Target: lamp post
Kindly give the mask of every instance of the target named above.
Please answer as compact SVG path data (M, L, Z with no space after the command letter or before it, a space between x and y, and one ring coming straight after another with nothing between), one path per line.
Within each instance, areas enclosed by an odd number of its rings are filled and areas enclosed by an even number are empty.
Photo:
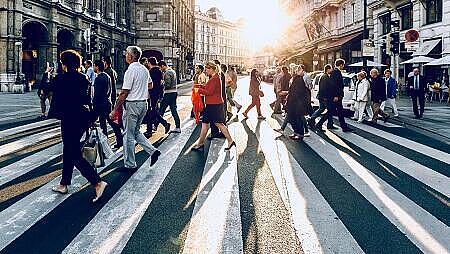
M16 75L16 79L15 83L18 84L22 84L22 80L20 74L20 49L22 45L22 42L18 41L19 42L15 42L15 45L17 49L17 62Z
M369 32L367 26L367 0L364 0L363 7L363 22L364 26L363 31L363 41L366 41L369 37ZM367 58L363 55L365 55L364 48L363 46L362 50L363 62L363 69L366 70L367 70Z

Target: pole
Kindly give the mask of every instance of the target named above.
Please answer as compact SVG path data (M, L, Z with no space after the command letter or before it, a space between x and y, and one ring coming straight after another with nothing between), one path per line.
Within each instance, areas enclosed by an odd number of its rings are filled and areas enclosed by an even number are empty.
M363 41L364 41L369 38L369 32L367 26L367 0L364 0L363 7L363 22L364 26L363 31ZM367 59L365 55L365 52L363 52L363 68L366 72L367 70ZM364 46L363 45L362 51L364 50Z

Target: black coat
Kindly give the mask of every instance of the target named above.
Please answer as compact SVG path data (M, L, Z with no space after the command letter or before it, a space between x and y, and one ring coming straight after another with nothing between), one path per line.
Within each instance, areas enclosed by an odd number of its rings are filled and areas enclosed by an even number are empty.
M103 71L110 76L111 82L111 92L110 99L112 103L112 104L116 104L115 103L117 97L116 86L118 76L116 71L113 68L109 67Z
M376 103L380 103L384 101L386 101L387 97L386 96L386 84L384 79L379 76L375 77L377 78L372 78L371 81L371 100Z
M320 76L319 81L319 90L317 96L318 99L331 99L329 91L330 87L330 77L327 75L329 74L324 74Z
M422 93L426 93L427 91L427 83L425 79L422 75L419 75L419 88L418 92ZM414 80L415 76L412 76L408 78L408 82L407 83L409 92L414 92Z
M150 90L150 94L151 98L156 99L162 98L164 91L164 87L162 84L163 75L162 72L159 67L153 67L149 71L153 86L154 87Z
M52 87L53 77L51 73L45 72L42 76L41 82L39 83L38 90L38 96L41 92L41 91L47 94L52 91Z
M295 76L289 89L288 97L286 107L289 114L293 114L301 116L308 115L311 110L311 91L307 88L302 76Z
M93 102L93 106L95 111L99 113L110 113L111 109L111 98L110 100L112 90L111 79L109 75L103 72L103 73L98 74L94 81L94 94L92 102Z
M341 71L337 68L336 68L331 72L330 77L330 81L329 90L328 88L330 98L337 97L341 98L341 100L344 96L344 86L343 77Z

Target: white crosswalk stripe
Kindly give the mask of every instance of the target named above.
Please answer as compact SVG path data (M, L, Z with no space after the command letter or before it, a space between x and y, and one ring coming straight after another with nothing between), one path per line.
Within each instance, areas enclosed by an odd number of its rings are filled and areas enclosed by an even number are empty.
M371 171L369 167L355 157L360 155L346 144L351 144L365 151L378 160L387 163L443 195L441 202L448 204L450 196L450 178L423 164L407 157L398 151L394 151L354 133L344 133L339 130L325 133L326 140L313 132L303 143L313 151L384 217L423 253L450 253L450 229L448 225L405 194ZM283 140L278 139L279 134L272 130L279 125L273 118L261 122L252 117L244 121L256 136L259 147L264 155L282 200L291 217L290 222L305 253L364 253L360 240L355 238L353 230L343 221L311 179L307 172ZM144 214L154 199L192 135L196 126L192 120L185 120L180 134L171 134L159 147L163 154L158 162L151 169L148 160L132 175L69 243L62 253L118 253L124 250ZM239 155L234 148L229 152L224 152L227 142L222 140L214 140L211 144L201 180L195 195L195 203L190 220L186 227L186 239L180 249L184 253L243 253L245 240L242 229L238 174L239 168L237 161ZM51 193L50 188L58 182L58 177L22 197L0 211L0 250L4 249L69 198L74 195L87 183L78 173L74 176L70 194L63 196ZM0 192L1 187L60 156L62 144L57 144L0 168ZM395 144L450 165L449 154L416 141L412 141L383 130L349 122L360 130L390 141ZM0 146L0 156L8 156L20 150L58 137L59 128L26 137ZM240 122L230 124L230 130L235 139L245 134L239 131L244 125ZM99 170L105 170L120 157L120 153L106 162L107 166ZM0 132L13 134L21 129Z

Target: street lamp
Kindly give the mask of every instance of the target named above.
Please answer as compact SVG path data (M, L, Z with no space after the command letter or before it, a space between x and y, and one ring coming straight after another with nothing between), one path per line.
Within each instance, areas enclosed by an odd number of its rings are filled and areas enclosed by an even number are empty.
M22 81L20 75L20 65L19 67L20 61L20 49L22 45L22 42L18 41L19 42L15 42L15 46L17 47L17 60L16 77L16 84L22 84Z
M363 41L366 41L369 37L369 32L367 26L367 0L364 0L363 5L363 19L364 17L363 24L364 28L363 29ZM365 56L364 47L362 48L363 64L363 69L366 70L367 68L367 59Z

